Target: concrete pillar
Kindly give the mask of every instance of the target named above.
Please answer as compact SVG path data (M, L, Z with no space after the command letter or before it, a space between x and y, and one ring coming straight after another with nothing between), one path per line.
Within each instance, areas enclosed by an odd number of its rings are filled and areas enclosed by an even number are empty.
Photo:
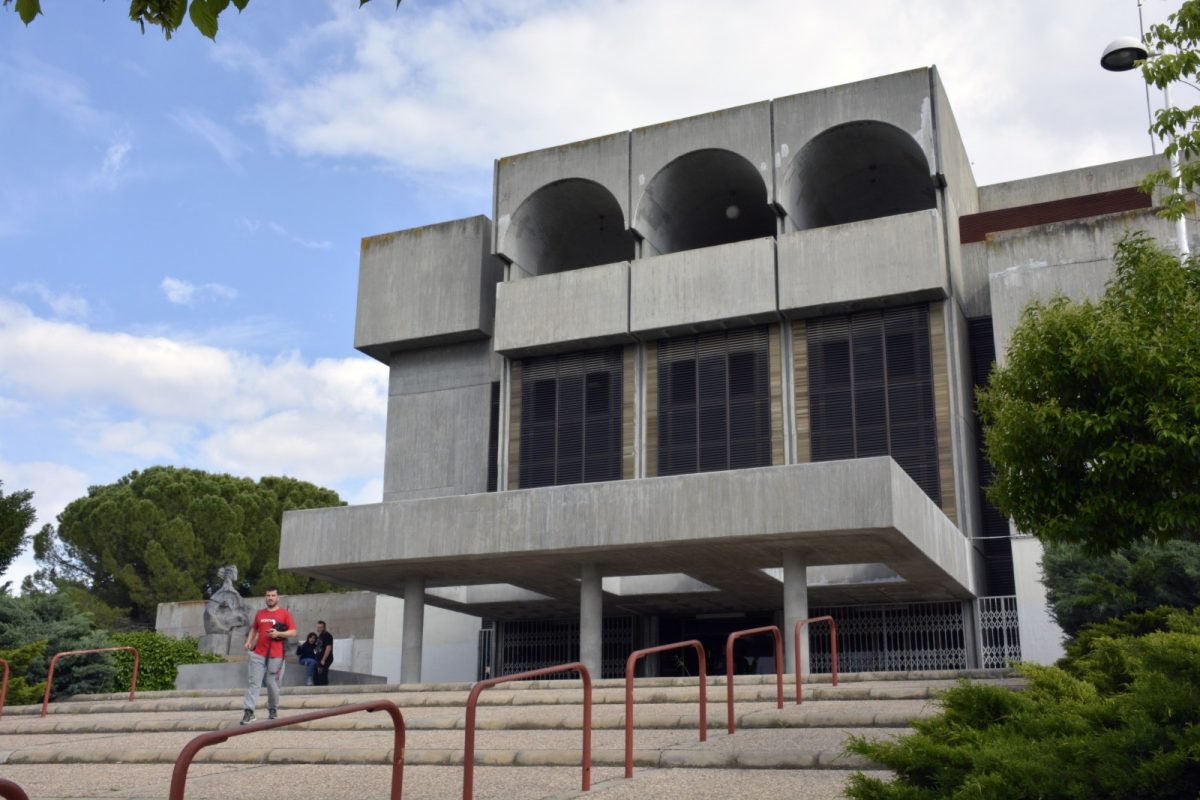
M794 674L796 663L794 628L797 622L809 617L807 590L807 566L800 554L794 551L784 551L783 562L784 625L782 631L785 642L785 671ZM809 652L807 635L802 635L801 642L800 662L806 675L809 671Z
M602 579L598 568L594 564L583 565L581 572L580 597L580 660L590 671L594 679L599 679L602 675Z
M423 630L425 591L425 579L421 576L409 576L405 579L402 641L401 650L401 683L406 684L420 683L423 649Z

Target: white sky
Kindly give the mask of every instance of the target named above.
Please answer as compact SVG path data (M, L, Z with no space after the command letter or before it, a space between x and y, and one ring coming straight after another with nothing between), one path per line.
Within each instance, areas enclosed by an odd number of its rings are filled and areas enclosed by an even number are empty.
M119 2L46 0L46 14L26 29L8 7L0 14L0 276L0 477L5 492L32 488L41 525L93 484L110 483L131 470L162 463L249 475L288 474L334 488L351 503L380 499L387 369L352 350L358 241L362 236L489 212L494 158L704 112L932 64L938 67L980 185L1148 154L1144 94L1139 75L1103 73L1097 57L1110 38L1139 32L1135 0L1028 0L818 3L801 0L555 0L404 1L376 0L360 11L356 0L253 1L240 18L231 7L215 45L187 26L170 43L129 23ZM1147 22L1163 21L1178 3L1143 0ZM5 577L18 583L34 566L25 555Z

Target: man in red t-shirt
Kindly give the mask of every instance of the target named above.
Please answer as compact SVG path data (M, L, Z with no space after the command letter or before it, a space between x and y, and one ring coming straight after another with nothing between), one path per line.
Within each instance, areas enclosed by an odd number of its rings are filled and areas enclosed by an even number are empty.
M248 632L243 648L251 652L248 659L248 686L244 701L244 713L240 724L245 725L255 721L254 713L260 690L265 680L268 692L269 719L277 718L279 691L277 677L282 668L288 639L296 634L295 623L289 611L279 606L278 587L267 587L264 598L266 608L257 612Z

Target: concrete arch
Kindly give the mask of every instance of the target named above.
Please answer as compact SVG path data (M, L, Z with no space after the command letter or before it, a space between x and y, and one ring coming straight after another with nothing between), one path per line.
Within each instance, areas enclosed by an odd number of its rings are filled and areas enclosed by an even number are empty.
M936 204L935 189L926 157L919 144L910 134L895 126L881 121L865 120L841 124L818 134L799 150L785 172L783 186L785 208L795 230L803 230L934 208Z
M777 216L767 201L767 190L763 177L755 166L742 156L724 149L704 149L688 153L671 161L648 182L634 214L634 228L650 247L644 255L663 254L775 235Z
M537 276L579 268L630 260L634 252L632 236L626 228L623 212L617 199L603 186L591 180L568 178L545 185L526 198L511 216L500 250L523 269Z

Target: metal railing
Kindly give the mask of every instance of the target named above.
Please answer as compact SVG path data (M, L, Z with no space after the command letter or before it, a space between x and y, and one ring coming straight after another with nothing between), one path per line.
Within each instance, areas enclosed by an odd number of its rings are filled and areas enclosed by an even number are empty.
M28 796L22 788L17 784L9 780L0 778L0 797L10 800L29 800Z
M0 663L3 667L3 676L0 682L0 716L2 716L10 675L10 666L7 660L0 658Z
M41 717L46 717L56 663L61 657L68 656L118 651L131 651L134 655L130 694L130 701L134 700L140 660L140 654L136 648L128 646L113 647L66 651L55 654L51 659L46 687L42 704Z
M783 709L783 658L782 637L778 626L771 625L761 627L732 632L727 638L725 650L727 681L727 723L728 733L733 735L736 731L734 709L734 675L733 646L736 639L745 636L769 632L773 634L775 646L775 661L777 681L777 705L778 709Z
M794 633L795 683L796 705L801 704L803 699L802 680L803 661L801 657L801 635L802 627L806 624L824 621L828 621L831 629L831 640L832 686L837 687L838 680L837 629L833 616L824 615L800 620L795 624Z
M394 730L391 788L390 800L400 800L402 795L403 771L403 755L405 739L405 728L402 714L392 701L381 699L362 703L320 710L298 715L255 723L236 729L224 729L201 734L190 741L183 749L177 758L173 769L170 787L169 800L183 800L188 770L193 759L200 749L211 745L222 743L230 738L334 716L364 711L373 712L379 710L385 711L392 718Z
M465 725L463 795L464 800L473 800L473 779L476 707L480 694L486 689L502 683L573 671L579 672L583 683L584 699L582 734L582 791L590 791L591 753L592 679L588 668L579 661L515 674L497 677L476 683L470 691L467 702Z
M641 649L630 654L626 662L625 683L625 778L631 778L633 773L633 693L634 669L637 661L644 656L669 650L694 647L698 653L699 665L699 739L703 742L707 739L706 690L706 655L702 644L696 639Z

